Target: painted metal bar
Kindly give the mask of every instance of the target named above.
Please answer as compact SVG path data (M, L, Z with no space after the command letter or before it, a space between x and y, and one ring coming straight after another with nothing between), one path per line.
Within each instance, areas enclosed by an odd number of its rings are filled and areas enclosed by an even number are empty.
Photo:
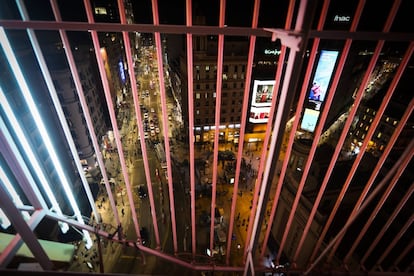
M95 153L96 159L100 168L101 173L103 177L110 204L116 221L119 226L120 222L118 214L110 185L108 179L108 177L100 148L100 145L96 136L95 130L93 125L93 121L91 117L81 81L79 75L74 58L71 46L65 30L59 30L60 37L63 45L67 61L69 66L76 90L84 116L87 126ZM62 21L58 5L55 0L51 0L50 3L57 23ZM100 216L95 213L95 219L98 220ZM97 221L98 223L101 221Z
M129 202L132 215L132 218L136 235L139 240L141 239L140 228L138 222L138 216L136 211L134 202L132 189L129 178L128 171L125 161L124 153L121 141L120 133L118 127L110 89L103 62L100 52L100 44L97 32L96 30L90 30L91 35L94 47L94 50L105 95L107 105L113 130L120 162L121 168L125 183ZM94 20L90 1L84 0L85 9L88 18L88 22L93 22ZM118 226L122 226L121 224Z
M57 115L61 126L66 138L66 141L69 146L70 151L75 164L90 206L94 215L94 216L98 223L99 217L93 197L92 193L81 164L79 156L64 113L62 108L55 88L48 68L35 33L33 29L26 29L29 38L44 79L46 84L48 88L49 94L51 98ZM29 20L29 17L26 8L22 0L16 0L18 8L23 20Z
M274 116L276 109L272 108L275 107L278 99L278 95L277 91L279 91L282 78L283 69L285 62L284 62L287 49L286 45L281 45L281 50L278 61L277 66L275 78L275 84L274 88L272 92L273 98L272 97L271 109L266 129L265 136L263 143L259 166L257 176L257 183L261 183L263 174L264 167L267 160L266 157L269 144L270 137L272 133L272 124ZM285 23L285 29L290 29L292 21L295 4L295 1L290 1L289 6L287 12L287 17ZM269 236L272 228L272 223L269 228L268 226L264 234L264 240L260 252L260 259L262 259L265 255ZM249 227L247 235L247 239L251 239L251 228L249 223ZM273 156L273 162L278 162L279 156ZM252 208L256 208L256 202L254 198ZM253 217L250 217L250 221L252 221ZM269 218L269 222L274 220ZM256 193L260 192L257 189Z
M193 42L191 33L186 33L187 63L187 87L188 91L187 95L188 101L188 123L189 127L188 131L189 143L188 148L189 146L190 179L190 183L191 211L192 251L192 255L194 260L196 253L196 243L197 239L196 232L196 204L195 197L196 199L195 188L195 165L194 161L195 157L194 150L194 106L193 83ZM192 26L192 0L186 0L186 26Z
M388 245L386 249L381 256L377 261L377 264L379 264L379 266L390 253L400 239L409 229L414 221L414 214L411 215L411 216L405 224L395 236L391 243ZM399 180L397 179L394 181L396 182Z
M27 158L29 159L38 179L44 190L49 200L52 205L55 212L63 216L62 211L52 191L44 172L27 139L24 132L21 127L10 105L7 100L5 94L0 86L0 93L1 105L3 109L10 124L13 125L13 130L15 134L18 138L20 145L23 149L25 153ZM31 183L33 190L37 189L36 183L34 181Z
M313 270L331 249L334 245L336 241L352 224L355 220L367 207L378 195L383 190L385 185L394 177L399 174L399 169L404 164L409 162L413 156L414 148L414 140L412 140L401 155L399 159L394 163L393 167L389 170L385 176L381 181L370 194L367 198L363 203L360 208L357 215L352 218L352 220L348 221L337 234L330 242L325 248L318 256L318 258L314 261L310 265L303 274L305 276L312 272ZM398 181L399 176L397 176Z
M42 135L41 137L51 161L54 162L57 175L66 197L70 203L71 208L79 221L84 222L78 205L76 201L67 176L60 161L60 159L53 145L52 140L48 132L44 121L40 113L29 88L26 80L8 39L4 29L0 26L0 41L9 63L14 72L15 77L22 94L29 109L29 112L33 119L39 131ZM42 183L47 191L49 197L52 201L53 205L58 209L57 212L61 212L59 205L56 201L56 199L47 182L46 177ZM89 233L83 232L84 236L87 241L86 245L88 248L92 245L92 241L90 238ZM13 120L16 120L12 111L8 104L6 98L3 104L6 105ZM29 144L24 136L17 135L20 136L19 140L28 146ZM15 125L19 132L22 131L18 122ZM33 150L29 149L29 151L31 155ZM42 171L39 167L35 170ZM36 157L31 158L37 161ZM2 90L0 94L4 94Z
M269 119L267 125L260 161L258 173L257 183L261 183L261 178L263 174L263 169L265 164L268 146L272 128L271 124L273 121L273 117L276 110L272 107L275 107L278 98L275 96L278 95L275 91L279 91L281 82L284 63L286 52L286 46L282 44L275 79L276 84L272 93L274 95L272 99L271 109ZM295 1L290 1L289 6L287 11L287 15L285 23L285 29L289 29L291 28L294 10L295 5ZM272 227L272 226L266 228L264 236L264 241L262 245L260 257L263 258L266 251L267 244ZM273 217L270 215L269 222L273 221L274 213L276 208L275 204L273 209L272 207ZM273 162L279 162L279 156L273 156Z
M6 162L7 162L8 166L13 173L14 177L29 201L33 206L34 209L49 209L43 197L34 180L32 175L14 141L2 117L0 117L0 152Z
M412 186L411 186L398 205L390 216L388 220L384 225L380 232L377 235L374 241L373 241L368 249L361 259L361 264L364 264L366 260L378 244L382 238L393 222L397 215L410 198L414 191L414 187ZM362 228L360 235L361 235L365 234L363 229ZM348 254L352 254L354 250L350 250ZM358 242L359 238L359 235L355 241ZM350 257L346 256L345 259L346 260Z
M325 187L330 177L344 142L348 134L351 125L363 96L365 88L369 81L369 78L374 68L380 54L382 47L383 43L378 43L370 62L367 68L367 70L362 80L354 101L354 103L351 108L343 129L332 157L323 181L321 187ZM344 185L340 193L327 221L314 249L311 255L310 260L310 264L313 261L334 218L341 202L347 190L348 186ZM362 0L359 4L355 13L354 20L351 27L351 30L355 30L359 19L362 13L363 7L365 3ZM353 174L356 172L348 174L348 177ZM325 191L320 190L319 193L323 193Z
M23 218L20 212L16 207L2 184L3 180L0 180L0 207L6 214L9 219L12 223L13 227L16 231L21 237L32 253L44 270L50 270L53 268L53 264L40 244L36 236L32 230ZM31 216L34 216L33 220L41 220L44 216L44 212L38 211L40 212L36 212ZM13 251L18 250L15 246L11 246L11 247L7 249Z
M367 258L371 255L369 255L376 246L385 233L389 228L399 213L408 201L413 193L414 191L414 186L411 184L410 188L401 200L398 205L392 213L384 226L376 237L374 241L370 246L366 253L364 255L360 262L363 266ZM346 264L351 255L354 251L362 238L366 233L368 229L371 225L376 216L379 211L383 206L387 198L394 187L396 183L394 183L394 186L390 185L384 195L381 199L377 204L374 210L371 215L366 221L366 223L359 233L352 246L352 247L345 257L343 262Z
M171 34L185 34L190 33L196 35L217 35L222 34L226 36L244 36L271 37L271 34L263 28L257 28L255 29L243 27L234 27L228 26L224 28L219 28L216 26L205 26L197 25L193 26L171 25L161 24L157 26L150 24L132 24L124 25L117 23L113 23L109 24L105 23L69 22L56 23L49 21L42 21L0 20L0 26L9 29L22 29L31 28L39 30L55 30L64 29L67 31L82 31L95 30L101 32L120 32L124 31L131 32L151 33L156 32ZM334 30L327 30L319 31L311 30L309 33L309 38L314 38L336 40L344 40L349 39L367 41L387 40L388 41L409 41L414 40L414 34L408 33L389 33L362 31L355 32Z
M301 111L303 107L304 101L308 93L308 86L316 57L317 51L319 45L320 39L315 37L310 55L308 66L306 72L299 101L299 105L296 109L295 118L291 132L288 144L288 154L284 161L283 167L284 171L283 176L286 170L292 147L295 137L295 133L300 121ZM297 266L296 265L297 259L301 250L312 223L324 191L326 187L327 182L323 185L322 185L315 201L308 219L295 252L293 256L292 261L293 267ZM326 20L326 18L330 3L330 0L325 0L322 8L317 27L317 30L322 30ZM271 213L274 213L273 209ZM272 218L275 215L271 215ZM278 182L281 184L282 182Z
M411 54L405 57L401 65L400 65L391 85L386 94L368 131L362 145L361 145L359 153L355 159L345 182L344 186L349 186L352 180L355 173L356 172L363 157L370 141L376 129L380 122L381 118L384 113L387 106L394 92L400 78L407 64ZM394 1L394 4L389 14L383 30L384 32L388 32L390 29L394 19L397 13L400 1ZM371 187L372 183L367 182L359 198L354 206L354 208L350 215L353 216L356 212L359 207L366 196ZM342 240L343 236L337 240L335 245L329 255L327 261L331 262L333 256Z
M160 89L160 98L161 96L163 123L164 143L166 155L167 169L168 179L169 193L169 197L171 217L173 239L174 251L176 254L178 250L177 237L176 214L173 188L172 169L171 157L171 153L168 134L168 117L168 113L166 101L166 96L164 76L164 71L162 49L160 34L159 32L155 32L154 35L156 44L158 69ZM157 0L152 0L153 15L154 25L159 25L159 20Z
M131 45L129 36L129 32L122 32L125 48L124 46L126 58L128 65L129 74L132 93L134 103L134 107L138 128L139 133L141 138L140 142L146 180L148 188L148 194L150 203L151 213L153 225L156 244L156 248L160 249L160 242L159 229L156 214L156 209L154 201L154 194L151 180L150 171L147 152L145 140L143 137L145 136L143 126L138 94L134 69L134 64L131 52ZM121 22L123 24L127 24L127 23L123 1L118 0L118 5Z
M298 43L300 44L299 40L294 40L284 39L283 37L279 37L281 44L291 48L288 56L284 80L280 94L280 97L277 110L281 111L284 107L286 100L293 70L293 65L295 61L297 53L300 49L298 47ZM271 162L268 162L264 171L264 175L263 180L261 184L261 190L258 203L257 213L260 213L262 207L266 189L266 186L270 184L268 182L270 174ZM307 5L307 0L302 0L299 4L295 27L294 30L297 31L301 31L303 26L303 18L304 18ZM279 129L283 126L281 126L282 116L283 116L282 112L277 112L273 127L273 133L279 133ZM269 156L275 156L276 152L275 152L278 139L281 139L277 135L273 135L271 141L269 152ZM255 237L258 230L259 217L256 215L254 222L252 233L252 237ZM255 239L250 239L249 252L248 254L252 254L251 249L254 245ZM277 162L277 159L272 161Z
M56 30L63 29L67 31L87 31L92 30L100 32L120 32L124 31L129 32L152 33L156 32L170 34L182 34L205 35L245 36L249 36L253 35L259 37L271 37L271 34L262 28L233 27L229 26L224 27L195 25L186 26L182 25L169 25L161 24L157 25L151 24L129 24L111 23L79 22L71 22L67 21L63 22L43 21L39 20L33 21L9 20L0 20L0 26L9 29L23 29L30 28L40 30ZM382 35L373 33L371 36Z
M244 138L247 121L247 117L249 104L250 89L252 72L254 57L256 37L251 35L250 40L248 58L247 62L246 79L242 108L241 115L241 121L239 135L238 151L237 154L236 162L235 179L233 187L233 193L231 203L230 219L229 224L227 241L226 256L226 264L229 264L230 260L231 251L232 235L234 227L234 220L238 195L240 177L241 163L243 158L244 142ZM257 27L259 14L260 4L260 0L256 0L254 4L252 23L253 28ZM245 249L248 246L244 246Z
M395 267L397 268L399 263L400 263L403 258L405 258L414 247L414 240L411 240L411 241L406 247L399 255L397 258L393 263L393 267ZM410 269L410 266L408 266L407 270Z
M362 88L366 87L369 76L372 72L374 68L376 62L380 54L381 48L382 50L383 43L379 43L376 49L368 69L364 77L364 81L362 82L352 108L347 119L343 130L337 146L341 145L342 146L348 132L349 128L356 113L356 107L358 107L362 98L363 92L364 92ZM312 254L311 259L313 259L330 226L333 221L341 203L349 187L350 183L349 179L353 177L355 173L357 168L353 166L353 170L350 171L347 176L347 180L344 184L337 199L326 223L315 248ZM334 166L337 160L337 156L331 159L332 161L332 165ZM361 151L359 155L362 155Z
M414 50L414 43L412 43L407 51L405 56L402 61L387 92L368 132L366 136L366 140L361 147L361 151L365 151L366 147L378 125L380 122L381 118L385 111L395 89L411 57ZM355 205L354 209L350 216L354 214L362 203L368 193L370 188L388 156L399 135L401 132L413 110L414 100L412 100L409 105L398 126L392 136L388 144L374 170L363 191L363 192ZM347 254L343 261L346 262L352 253L361 238L358 237L353 244L352 248ZM361 230L359 237L363 232ZM340 241L338 239L337 245Z
M24 242L21 235L17 233L3 250L0 255L0 268L4 269L8 269L7 268L12 261L18 251L23 244ZM29 221L27 221L27 224L32 231L34 230L41 221L44 218L45 214L44 210L35 210L31 216Z
M318 124L314 133L313 141L309 152L308 157L303 170L300 182L299 182L295 198L292 205L287 224L280 244L279 251L277 257L277 263L279 260L281 255L293 222L294 216L300 200L302 193L304 187L311 167L314 156L318 146L319 140L323 130L329 111L331 105L334 97L336 89L346 61L351 45L351 41L348 40L345 44L339 61L335 73L330 90L327 94L327 96L324 102L324 107L322 112L319 118Z
M399 136L405 126L413 111L414 107L414 100L413 98L406 111L400 121L396 129L390 139L381 157L373 171L371 176L367 183L373 182L381 169ZM397 207L389 218L387 222L370 246L364 255L361 260L361 264L363 264L368 256L376 246L387 230L396 217L398 213L409 198L413 191L414 186L410 188L410 189L404 196ZM351 248L342 261L346 264L362 238L371 224L377 213L382 206L379 202L377 205L378 210L372 212L371 217L367 219L366 223L365 223L363 228L355 239ZM399 79L398 75L401 75L411 54L407 54L399 68L399 72L396 73L396 78ZM395 85L391 84L390 87L395 89ZM393 83L397 80L394 78Z
M211 216L210 227L210 249L212 253L214 248L215 220L216 198L217 181L218 159L219 145L220 119L221 107L222 85L222 81L224 46L224 36L219 34L218 41L218 46L217 69L216 92L215 123L214 141L213 164L212 188L211 211L210 218ZM219 26L224 27L225 11L225 0L220 0L220 5Z

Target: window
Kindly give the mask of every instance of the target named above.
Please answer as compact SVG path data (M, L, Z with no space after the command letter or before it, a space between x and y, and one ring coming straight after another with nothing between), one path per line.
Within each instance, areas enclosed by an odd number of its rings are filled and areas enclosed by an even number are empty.
M196 99L200 99L200 93L196 93Z
M197 64L196 69L196 79L199 80L200 80L200 68Z

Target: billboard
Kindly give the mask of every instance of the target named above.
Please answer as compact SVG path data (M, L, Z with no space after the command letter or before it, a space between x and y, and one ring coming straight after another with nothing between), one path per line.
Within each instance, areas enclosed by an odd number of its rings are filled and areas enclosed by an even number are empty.
M123 59L119 60L118 65L119 73L122 83L125 84L126 80L126 75L124 67L124 64L122 60Z
M273 96L273 92L275 84L275 80L269 80L263 81L259 80L255 80L254 83L252 97L251 107L250 111L249 122L256 123L266 123L268 120Z
M313 132L316 126L319 116L321 106L325 99L329 86L331 79L339 53L338 51L322 50L319 59L313 80L310 85L308 95L308 103L307 107L304 112L301 125L301 129L311 132Z
M303 117L301 124L301 129L310 132L314 132L319 116L320 112L312 109L306 108L305 109Z

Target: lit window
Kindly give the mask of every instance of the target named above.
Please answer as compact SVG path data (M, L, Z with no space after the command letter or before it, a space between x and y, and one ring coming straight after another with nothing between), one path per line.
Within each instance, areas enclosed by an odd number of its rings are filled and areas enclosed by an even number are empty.
M223 73L223 80L227 80L228 78L227 74L225 73Z
M200 93L196 93L196 99L200 99Z
M389 122L390 118L388 116L386 119L386 122Z
M105 7L95 7L95 14L100 15L106 15L107 13L107 11Z
M381 138L382 134L380 131L377 135L377 138Z
M395 121L394 119L393 125L395 126L397 123L396 119Z
M211 71L210 70L210 66L208 65L206 65L205 70L207 72Z
M370 126L366 126L365 129L365 131L368 131L369 127Z

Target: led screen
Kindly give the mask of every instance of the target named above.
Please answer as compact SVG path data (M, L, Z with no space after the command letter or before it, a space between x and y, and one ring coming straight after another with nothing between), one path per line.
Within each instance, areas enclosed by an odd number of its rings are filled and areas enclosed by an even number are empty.
M308 96L308 103L307 107L304 112L301 125L302 129L310 132L314 132L319 117L321 106L324 100L327 93L338 55L339 51L334 51L322 50L319 59L313 80L310 85Z
M303 117L301 124L301 129L311 132L314 132L318 119L320 112L318 111L306 108L305 109Z
M254 83L252 97L251 107L249 119L249 122L256 123L265 123L268 121L271 104L273 96L273 92L275 81L273 80L265 81L255 80Z
M319 110L322 102L324 101L326 94L331 78L336 62L338 55L338 51L332 51L322 50L317 66L315 73L314 78L310 86L309 95L308 97L310 102L313 102L315 105L315 110Z

